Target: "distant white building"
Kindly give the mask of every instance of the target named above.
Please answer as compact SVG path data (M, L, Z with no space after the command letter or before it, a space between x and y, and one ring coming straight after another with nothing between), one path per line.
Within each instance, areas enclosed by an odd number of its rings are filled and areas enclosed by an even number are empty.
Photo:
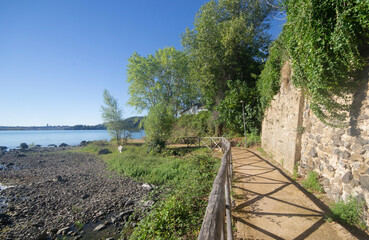
M195 115L202 111L206 111L207 109L202 104L198 103L196 104L195 104L179 113L180 117L181 116L192 114L196 114Z

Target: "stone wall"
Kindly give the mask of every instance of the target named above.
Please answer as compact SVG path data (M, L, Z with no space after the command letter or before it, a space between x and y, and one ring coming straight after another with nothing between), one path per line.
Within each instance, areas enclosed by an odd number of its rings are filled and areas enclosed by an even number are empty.
M347 200L350 195L357 196L369 203L369 93L368 89L369 71L367 70L362 73L365 81L359 88L353 98L353 107L350 113L350 122L348 126L343 128L334 128L321 123L309 108L309 102L306 103L303 110L303 125L304 133L301 140L301 160L299 170L300 174L305 175L308 171L313 170L319 173L324 180L323 185L328 196L336 201L340 199Z
M273 155L273 159L284 162L284 167L292 173L295 162L299 164L298 171L300 175L304 176L311 170L316 171L321 177L324 189L328 196L336 202L340 199L347 200L350 195L356 196L366 202L369 208L369 92L368 88L369 74L369 68L365 68L358 76L363 82L353 97L353 103L348 127L336 128L325 125L315 116L309 107L309 101L303 99L301 92L291 86L287 88L282 85L280 93L276 95L265 115L262 128L262 146L264 150ZM369 213L366 218L369 219Z
M284 168L291 172L293 172L296 163L300 158L301 148L300 139L300 127L302 123L302 109L304 102L301 92L291 84L289 80L290 72L288 63L286 63L282 70L281 88L278 94L274 98L266 112L262 125L262 129L261 140L263 149L272 155L273 159L277 160L282 164Z

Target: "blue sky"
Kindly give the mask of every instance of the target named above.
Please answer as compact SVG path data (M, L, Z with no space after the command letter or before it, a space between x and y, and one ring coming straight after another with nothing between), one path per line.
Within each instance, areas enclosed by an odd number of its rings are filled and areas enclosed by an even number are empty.
M135 51L144 56L152 53L161 48L172 46L180 49L180 35L188 27L192 28L195 15L205 0L188 0L184 1L168 0L164 1L158 0L124 1L112 0L106 1L88 0L42 1L38 0L28 1L5 1L0 1L0 114L0 126L34 126L53 125L98 124L102 122L100 108L103 103L102 93L105 88L117 99L124 110L124 117L143 115L126 105L129 98L126 78L127 60ZM282 22L275 21L271 30L272 35L277 36L281 29Z

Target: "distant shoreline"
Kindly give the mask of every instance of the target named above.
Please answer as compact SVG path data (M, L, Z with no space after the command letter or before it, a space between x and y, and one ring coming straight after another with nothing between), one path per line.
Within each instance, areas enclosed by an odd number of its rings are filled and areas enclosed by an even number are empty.
M0 131L24 131L37 130L35 131L42 130L108 130L105 128L107 127L102 124L98 124L100 125L91 125L93 126L88 125L84 125L64 126L0 126Z

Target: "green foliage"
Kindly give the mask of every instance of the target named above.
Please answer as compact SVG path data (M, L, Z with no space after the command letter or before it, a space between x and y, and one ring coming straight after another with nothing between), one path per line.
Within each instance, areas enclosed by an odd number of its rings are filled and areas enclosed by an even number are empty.
M318 178L318 174L317 173L313 171L309 171L307 176L305 180L302 181L302 183L303 187L304 187L310 191L324 192L323 188L319 182Z
M169 138L171 136L171 132L173 127L174 118L174 114L173 110L169 107L162 104L158 104L151 107L147 116L144 120L144 125L146 137L147 142L150 150L155 152L160 153L165 146L166 142Z
M172 141L176 142L176 140L185 137L196 137L213 136L215 127L214 125L214 121L212 121L212 113L209 111L202 111L197 114L190 114L182 116L176 119L173 126L172 136L171 137Z
M146 57L141 56L135 52L128 60L129 61L127 75L127 80L130 84L129 89L130 98L128 103L133 106L138 110L147 110L158 104L165 104L171 107L176 113L190 106L198 100L199 94L197 89L193 88L193 84L189 76L189 67L188 58L186 54L172 47L160 49L153 55L151 54Z
M116 146L114 146L111 144L109 142L100 140L101 141L94 141L86 146L84 147L80 150L78 151L85 152L93 154L98 154L99 151L106 148L110 150L112 152L116 151Z
M269 105L274 96L278 93L280 86L280 72L282 68L284 61L286 61L286 55L285 51L286 51L283 47L283 35L281 34L278 39L271 44L269 48L269 57L266 62L264 68L261 73L257 82L257 88L260 96L260 100L261 110L264 111Z
M256 77L259 73L263 64L262 60L266 58L267 48L270 43L270 36L265 32L269 27L269 17L272 12L272 7L265 2L257 0L213 0L204 4L199 11L196 16L193 30L187 29L182 36L182 44L185 50L189 53L192 78L197 80L205 99L210 106L215 105L224 98L226 89L228 89L227 82L238 79L244 82L255 83Z
M105 89L103 95L104 100L104 104L105 105L101 106L102 117L106 125L108 130L113 136L116 140L118 145L120 144L121 135L125 132L125 128L123 120L122 111L122 110L119 106L117 100L111 95L107 89Z
M219 166L219 160L213 158L206 152L206 149L200 149L181 158L155 156L145 153L142 147L132 146L128 146L126 151L121 154L114 154L107 160L110 168L132 178L155 184L163 184L166 189L169 186L172 190L164 195L154 208L139 224L132 234L131 239L176 239L185 237L196 238L201 225L206 208L208 195L210 193L212 184Z
M350 196L346 203L344 201L340 200L336 203L331 205L330 208L332 212L332 214L330 217L334 220L339 222L343 222L352 225L358 225L363 228L365 227L365 224L363 220L364 214L363 208L364 208L365 203L361 201L359 201L356 197Z
M249 83L238 80L234 81L227 81L228 90L225 97L219 104L215 109L219 112L219 116L217 122L222 124L223 123L227 129L232 134L244 134L244 128L242 112L242 105L241 100L245 101L244 102L245 122L246 127L246 131L250 133L258 134L260 127L260 122L258 118L258 102L258 94L254 84Z
M78 229L82 229L84 227L84 223L81 221L79 220L75 222L75 227Z
M342 121L346 119L349 107L350 99L346 96L354 91L356 85L355 74L366 62L361 54L364 46L369 43L369 2L360 0L347 1L343 0L287 0L284 2L288 18L283 30L284 41L293 70L292 80L295 85L303 89L310 99L311 103L310 107L316 115L323 122L336 125L337 121Z
M298 170L299 164L297 161L296 163L293 170L292 179L295 180L298 178Z

